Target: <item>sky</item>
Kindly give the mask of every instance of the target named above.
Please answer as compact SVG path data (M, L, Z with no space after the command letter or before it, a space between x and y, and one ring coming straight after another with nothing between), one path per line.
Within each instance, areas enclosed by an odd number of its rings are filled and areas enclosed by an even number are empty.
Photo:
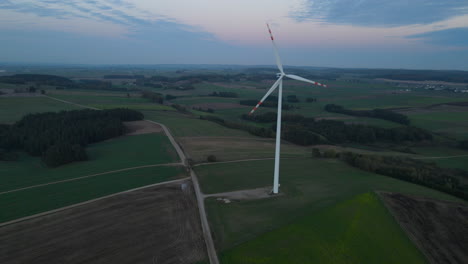
M120 64L211 64L274 65L275 61L266 23L271 26L284 65L327 67L356 68L456 69L468 71L468 0L249 0L22 0L0 0L0 63Z

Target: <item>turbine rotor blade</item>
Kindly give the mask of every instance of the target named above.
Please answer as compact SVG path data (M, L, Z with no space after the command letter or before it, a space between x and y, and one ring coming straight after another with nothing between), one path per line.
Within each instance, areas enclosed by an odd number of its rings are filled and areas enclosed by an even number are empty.
M276 60L276 62L277 66L280 71L280 72L284 74L283 66L282 65L278 51L277 47L275 43L273 35L268 23L267 22L267 26L270 36L270 37L272 41L274 52Z
M284 76L280 76L278 79L267 92L264 96L250 112L249 115L253 114L260 106L264 101L279 85L283 77Z
M321 86L326 88L328 86L324 84L323 84L310 80L304 78L296 75L289 74L285 74L286 77L296 80L310 83L316 85Z

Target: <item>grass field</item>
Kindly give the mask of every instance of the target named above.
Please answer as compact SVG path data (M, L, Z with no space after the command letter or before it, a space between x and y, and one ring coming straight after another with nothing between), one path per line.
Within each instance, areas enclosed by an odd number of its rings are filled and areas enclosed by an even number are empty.
M57 111L79 109L79 107L68 104L63 103L44 97L34 96L36 97L0 97L0 123L13 123L21 119L24 115L32 113Z
M257 238L226 251L221 254L221 262L225 264L234 263L272 263L367 263L425 263L424 257L412 243L374 193L364 193L315 213L307 213L292 223L263 235Z
M468 107L465 112L450 112L440 111L417 113L409 113L408 115L414 125L423 128L427 129L434 132L453 137L459 139L468 139Z
M284 195L268 199L249 201L235 201L229 204L221 203L213 199L207 199L207 207L212 228L218 248L222 251L233 247L243 242L253 239L257 236L285 225L293 221L307 212L312 213L332 205L346 200L358 194L375 190L396 191L404 193L426 196L440 199L459 200L449 195L417 185L387 177L358 170L336 160L316 159L283 159L281 165L280 189ZM203 190L209 193L213 193L244 189L249 189L272 185L273 168L274 160L218 164L195 167Z
M5 191L54 181L72 178L126 168L145 165L178 162L178 158L171 144L165 135L161 134L143 134L145 135L127 136L121 137L88 146L87 149L89 160L84 162L77 162L69 164L52 169L46 167L41 163L40 158L30 156L25 154L21 156L19 161L11 162L0 161L0 173L2 177L0 184L0 191Z
M15 219L47 211L82 202L100 197L134 188L169 180L175 179L186 175L185 170L181 167L151 167L102 175L94 177L44 186L11 193L0 194L0 222L4 222Z

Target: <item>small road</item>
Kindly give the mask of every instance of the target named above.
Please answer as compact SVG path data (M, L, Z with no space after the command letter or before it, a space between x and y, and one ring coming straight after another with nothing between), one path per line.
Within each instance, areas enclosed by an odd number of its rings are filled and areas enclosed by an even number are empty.
M192 180L196 195L200 216L204 238L207 248L207 252L210 264L219 264L219 262L212 237L210 227L207 218L204 203L204 197L199 185L197 176L187 162L186 156L181 148L172 135L170 131L164 124L160 123L150 120L144 120L152 123L160 125L169 139L171 143L175 149L180 159L182 164L186 167L190 174ZM96 110L102 110L96 108L84 105L79 104L45 95L44 96L53 100L59 101L65 103L70 104L84 108ZM144 187L150 187L150 185Z

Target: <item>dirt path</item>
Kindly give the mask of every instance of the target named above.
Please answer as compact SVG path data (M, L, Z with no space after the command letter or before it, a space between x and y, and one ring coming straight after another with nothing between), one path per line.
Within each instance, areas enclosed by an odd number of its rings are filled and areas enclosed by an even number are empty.
M212 237L210 227L207 218L204 203L204 197L202 192L199 186L198 179L194 171L188 166L186 156L172 135L170 131L164 124L150 120L145 120L147 121L161 126L175 149L180 159L182 164L189 170L196 196L204 238L206 244L209 260L211 264L219 264L219 262ZM48 96L45 96L51 99L85 108L97 110L102 110L96 108L74 103L72 102L63 100Z
M222 164L227 163L236 163L241 162L256 161L269 160L273 160L276 158L252 158L254 159L249 159L235 160L229 161L211 162L201 163L194 165L194 167L210 165ZM282 160L287 159L295 159L293 158L281 158Z
M272 185L267 187L263 187L254 189L242 190L219 193L211 194L204 195L205 198L213 197L226 198L232 200L251 200L267 198L276 197L279 195L270 195L272 189Z
M165 164L160 164L146 165L140 166L121 169L104 172L100 173L83 176L64 180L57 181L41 184L35 185L17 189L1 192L0 191L0 195L10 193L16 192L24 190L36 188L60 183L67 182L84 179L112 173L125 171L151 167L168 166L183 166L183 164L181 163L169 163Z

